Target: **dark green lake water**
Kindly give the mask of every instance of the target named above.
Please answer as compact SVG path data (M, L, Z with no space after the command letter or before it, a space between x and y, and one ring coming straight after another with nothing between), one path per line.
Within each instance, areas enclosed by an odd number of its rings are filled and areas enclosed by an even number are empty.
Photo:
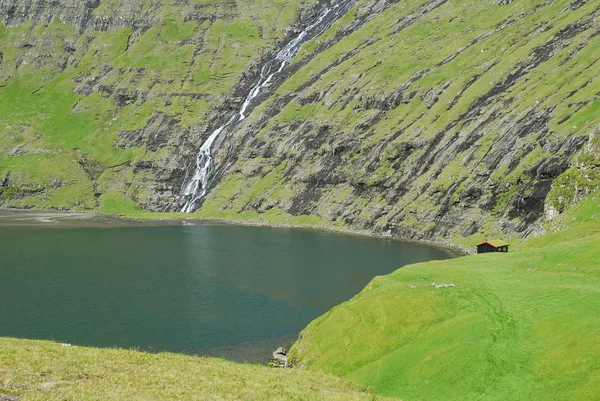
M238 361L262 362L279 345L288 346L308 323L334 306L354 296L375 276L389 273L405 264L450 257L449 252L430 247L391 241L298 230L227 226L174 226L166 227L93 228L20 228L0 227L0 336L55 340L80 345L132 348L154 351L164 350L221 357Z

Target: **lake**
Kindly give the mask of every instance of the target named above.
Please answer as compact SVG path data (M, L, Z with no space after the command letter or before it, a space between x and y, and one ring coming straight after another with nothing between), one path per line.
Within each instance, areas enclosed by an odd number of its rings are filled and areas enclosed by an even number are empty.
M276 347L290 345L310 321L361 291L374 276L387 274L406 264L452 257L449 251L411 243L290 229L211 225L182 226L96 228L0 227L0 336L52 340L80 345L132 348L148 351L168 351L218 357L241 362L265 362Z

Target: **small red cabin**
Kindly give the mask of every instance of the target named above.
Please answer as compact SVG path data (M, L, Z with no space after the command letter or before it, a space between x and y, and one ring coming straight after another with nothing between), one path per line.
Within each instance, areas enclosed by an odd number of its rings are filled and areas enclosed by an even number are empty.
M495 252L508 252L508 250L509 244L496 245L491 243L491 242L486 241L476 245L478 254L482 253Z

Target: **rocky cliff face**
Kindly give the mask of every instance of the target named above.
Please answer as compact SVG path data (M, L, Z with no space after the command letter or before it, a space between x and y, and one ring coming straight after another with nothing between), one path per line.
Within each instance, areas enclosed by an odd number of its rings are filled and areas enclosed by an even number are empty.
M51 22L57 18L64 23L68 23L76 26L82 29L87 26L93 10L99 6L100 2L92 0L88 1L80 1L66 0L49 2L45 1L26 1L4 0L0 2L0 15L2 19L2 23L6 25L11 25L30 20Z
M192 21L199 23L224 18L234 19L240 15L235 1L222 2L210 1L178 1L166 2L155 0L136 0L115 2L98 0L57 0L53 1L35 0L1 0L0 5L0 17L3 24L10 26L14 26L24 22L33 21L37 23L49 23L56 20L76 28L81 33L88 31L105 31L116 28L130 27L135 31L146 30L165 20L176 16L185 21Z
M0 118L3 124L0 140L0 175L4 184L0 193L0 203L10 207L37 207L67 209L99 209L107 211L146 209L156 211L169 210L178 194L187 170L210 125L221 119L240 102L237 93L246 90L254 73L253 67L287 36L294 25L314 12L315 4L290 2L275 5L259 1L244 3L212 1L189 2L135 1L125 2L64 0L55 2L1 0L0 8L0 52L2 60L0 67Z
M553 183L573 166L600 120L600 64L597 50L600 43L599 9L596 4L553 1L527 2L519 1L498 5L469 1L453 2L435 1L359 4L347 18L324 37L307 46L277 90L242 127L228 135L219 148L218 159L222 168L221 179L206 200L204 210L254 210L260 213L273 213L273 209L287 213L313 215L351 227L415 239L454 238L465 243L473 236L529 234L539 231L547 209L557 200ZM584 193L596 186L596 180L586 180ZM564 191L571 192L569 185L561 185Z
M600 122L599 8L593 2L545 1L480 2L468 0L362 1L323 35L307 43L242 124L225 132L215 144L216 173L199 214L216 217L242 213L276 222L280 217L306 215L330 224L415 239L443 239L467 243L476 237L516 233L527 235L541 229L540 224L596 186L593 132ZM141 208L156 211L176 211L180 205L179 191L201 142L239 107L262 63L290 33L290 26L302 23L317 6L313 4L245 2L131 2L115 5L107 1L72 2L0 1L2 61L0 73L0 114L4 139L0 139L0 178L4 177L0 200L5 206L77 208L129 211ZM17 112L8 94L25 106Z

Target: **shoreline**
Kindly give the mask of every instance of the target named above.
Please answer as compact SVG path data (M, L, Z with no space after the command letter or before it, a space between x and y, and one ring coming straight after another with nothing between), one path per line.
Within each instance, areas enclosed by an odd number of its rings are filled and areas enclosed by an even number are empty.
M430 246L447 251L449 259L467 255L465 251L457 246L445 245L431 241L425 241L407 240L386 235L377 234L364 230L355 230L346 228L330 227L323 225L272 223L262 221L240 220L218 218L184 217L161 217L157 214L156 219L144 218L137 218L133 215L123 215L94 212L50 211L11 209L0 209L0 229L4 227L17 229L22 228L114 228L137 227L198 226L207 225L236 226L306 230L327 233L410 243ZM273 359L271 353L265 354L261 359L245 360L238 360L218 353L229 354L231 347L223 347L204 354L194 354L194 356L220 358L238 363L258 364L264 366L269 366ZM289 344L279 341L271 347L274 351L277 347L284 346L289 350L296 340ZM292 337L297 340L298 332ZM149 350L140 350L147 353Z
M223 225L270 228L283 228L316 231L338 234L372 238L426 245L446 250L456 256L465 256L473 253L455 244L429 240L416 240L375 233L365 230L360 230L348 228L341 228L322 225L306 224L273 223L248 220L239 220L223 218L183 217L179 218L173 217L165 217L154 219L138 218L133 215L123 215L111 213L63 211L50 211L23 209L0 209L0 227L10 227L14 228L37 227L82 228L91 227L95 228L132 227L173 226L198 225Z
M221 218L185 217L179 218L167 217L156 220L150 220L142 218L137 218L131 215L121 216L117 218L143 223L151 221L159 222L165 225L228 225L252 227L279 228L306 230L362 237L404 242L430 246L446 250L457 256L465 256L473 253L468 250L458 245L450 243L446 243L429 240L420 240L408 239L382 234L373 233L371 231L348 228L341 228L322 225L304 224L275 223L247 220L240 220Z
M143 224L133 224L124 219L114 215L92 212L54 211L46 211L23 209L0 209L0 227L22 228L41 227L79 228L92 227L98 228L103 227L120 227L141 225Z

